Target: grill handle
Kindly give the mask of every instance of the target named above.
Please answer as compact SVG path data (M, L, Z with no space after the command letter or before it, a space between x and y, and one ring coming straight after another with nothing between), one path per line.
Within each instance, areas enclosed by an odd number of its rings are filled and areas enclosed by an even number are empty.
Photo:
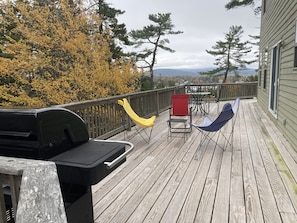
M115 166L124 159L125 159L128 154L134 149L134 145L132 143L125 141L109 140L102 140L94 139L94 141L108 142L112 142L125 144L126 145L131 147L122 154L112 161L110 162L104 162L104 165L105 163L107 169L110 169L114 167Z

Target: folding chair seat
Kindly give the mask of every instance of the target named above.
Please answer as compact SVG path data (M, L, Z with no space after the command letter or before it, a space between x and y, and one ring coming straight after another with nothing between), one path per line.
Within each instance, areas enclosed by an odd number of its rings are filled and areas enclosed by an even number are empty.
M215 146L218 146L224 149L226 148L228 144L233 145L233 133L234 131L235 117L232 121L232 128L229 137L225 137L227 136L220 130L234 117L234 114L236 118L240 100L241 99L237 98L234 103L233 106L229 103L227 103L223 106L222 110L215 120L213 121L207 116L205 116L201 124L200 125L194 124L196 123L192 123L190 124L198 130L199 130L202 135L201 141L200 141L198 149L199 149L206 140L215 142ZM224 138L226 142L225 142L224 146L222 146L218 144L218 139L221 134ZM216 140L213 139L215 134L217 134L218 134Z
M190 98L188 94L175 94L171 96L171 102L172 106L170 107L169 112L168 129L168 136L171 136L173 132L174 133L184 133L184 137L186 137L186 133L190 133L192 131L192 127L190 124L192 121L192 109L189 105L189 100Z
M136 134L127 138L131 138L134 136L138 133L144 140L147 143L149 143L151 138L152 132L154 126L154 122L156 118L156 116L155 115L150 117L151 118L143 118L138 116L132 108L127 99L125 98L121 99L123 100L118 100L118 104L122 106L127 114L134 123L135 123L136 127Z

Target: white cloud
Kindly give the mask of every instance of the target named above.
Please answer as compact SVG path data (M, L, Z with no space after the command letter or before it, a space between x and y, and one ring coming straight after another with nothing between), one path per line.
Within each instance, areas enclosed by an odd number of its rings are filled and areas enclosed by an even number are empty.
M157 63L154 68L169 67L175 68L180 67L208 67L213 65L214 57L206 53L206 50L211 48L218 40L224 40L225 34L229 31L229 27L233 25L242 25L244 32L243 40L247 40L249 35L259 35L260 19L254 15L252 8L248 7L227 11L224 7L228 0L216 0L208 1L186 0L182 1L178 0L115 0L107 0L106 2L111 4L112 7L119 9L124 10L125 14L119 17L119 21L126 24L128 31L132 29L140 29L151 23L148 18L148 14L165 13L171 13L172 22L175 26L174 30L179 30L184 32L183 34L168 36L170 42L169 47L177 52L173 53L159 50L157 58Z

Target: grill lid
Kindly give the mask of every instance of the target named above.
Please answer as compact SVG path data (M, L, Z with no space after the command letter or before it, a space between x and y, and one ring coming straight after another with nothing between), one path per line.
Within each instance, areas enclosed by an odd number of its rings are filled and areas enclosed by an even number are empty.
M45 108L41 109L26 110L10 109L0 109L0 155L27 158L41 159L45 160L84 143L88 141L89 139L87 128L84 121L76 114L69 110L61 108Z

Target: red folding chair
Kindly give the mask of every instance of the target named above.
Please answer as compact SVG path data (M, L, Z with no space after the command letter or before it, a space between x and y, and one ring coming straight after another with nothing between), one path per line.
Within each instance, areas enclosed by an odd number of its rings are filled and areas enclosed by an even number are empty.
M184 137L186 137L186 133L190 133L192 130L192 126L189 124L192 123L192 109L189 105L189 99L190 99L188 94L175 94L171 96L171 102L172 106L169 110L169 116L168 125L169 129L168 132L168 136L172 137L172 133L184 133Z

